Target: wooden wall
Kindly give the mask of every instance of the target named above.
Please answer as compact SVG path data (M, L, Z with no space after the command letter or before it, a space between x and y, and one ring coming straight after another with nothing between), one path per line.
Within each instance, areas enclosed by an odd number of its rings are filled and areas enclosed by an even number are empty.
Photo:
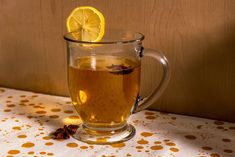
M128 29L141 32L146 36L144 43L145 47L153 48L164 52L170 62L172 71L172 77L169 85L162 97L150 108L158 110L226 120L235 121L235 0L111 0L32 0L0 0L0 85L15 88L36 91L53 94L64 95L68 94L66 80L66 50L63 35L66 31L65 22L67 17L73 8L83 5L93 6L102 11L106 19L106 27L111 28ZM142 93L146 95L161 76L160 68L154 68L155 63L146 59L145 58L143 68Z

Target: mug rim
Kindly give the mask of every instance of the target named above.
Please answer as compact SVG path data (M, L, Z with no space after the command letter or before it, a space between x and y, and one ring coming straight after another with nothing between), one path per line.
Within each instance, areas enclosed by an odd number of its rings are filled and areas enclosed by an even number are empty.
M115 34L115 32L122 33L128 33L134 37L130 37L129 39L125 38L120 38L122 37L116 39L104 41L100 40L102 41L91 42L93 41L84 41L77 39L74 38L72 34L77 32L78 31L69 32L64 35L64 39L67 41L72 42L84 44L123 44L128 43L139 42L143 41L145 37L142 33L128 30L116 29L107 29L109 30L105 30L105 34L111 34L109 33Z

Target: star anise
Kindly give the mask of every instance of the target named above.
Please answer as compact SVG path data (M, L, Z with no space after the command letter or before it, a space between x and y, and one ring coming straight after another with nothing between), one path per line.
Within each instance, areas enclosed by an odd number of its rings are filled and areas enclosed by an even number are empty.
M115 74L122 75L131 73L133 70L134 69L130 67L132 66L126 66L122 64L118 65L111 64L113 65L109 66L105 66L109 69L113 71L110 71L110 73Z
M78 125L69 125L67 128L68 131L70 135L71 135L75 134L77 130L79 127Z
M68 125L70 126L65 125L64 126L63 128L59 128L53 133L52 134L54 137L54 139L67 139L71 137L69 136L75 134L79 126L77 125Z

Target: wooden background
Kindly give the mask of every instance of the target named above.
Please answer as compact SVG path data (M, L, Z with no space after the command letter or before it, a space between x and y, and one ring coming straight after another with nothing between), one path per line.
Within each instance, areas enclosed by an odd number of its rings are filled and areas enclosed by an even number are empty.
M104 15L106 19L106 28L112 28L127 29L142 32L146 37L144 43L145 47L156 49L164 52L171 64L172 76L170 83L167 89L160 99L151 108L158 110L226 120L235 121L235 0L111 0L85 0L0 0L0 85L3 86L60 95L68 95L66 76L66 46L62 36L66 31L65 24L66 18L74 7L85 5L93 6L100 10ZM155 62L148 62L145 58L143 68L143 75L142 84L145 84L141 92L145 95L149 92L160 77L160 69L154 67Z

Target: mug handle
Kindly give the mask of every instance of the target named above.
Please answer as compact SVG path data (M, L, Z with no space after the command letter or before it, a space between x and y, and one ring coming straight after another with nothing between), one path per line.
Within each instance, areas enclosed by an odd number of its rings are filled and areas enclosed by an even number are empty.
M163 70L163 75L161 80L159 84L153 91L150 95L144 98L138 97L135 105L134 105L136 109L134 109L134 113L138 112L145 109L156 102L156 101L161 95L166 88L169 82L170 78L170 71L169 64L167 59L163 54L156 51L157 50L147 49L143 50L143 48L142 49L140 53L140 57L142 57L143 56L142 53L144 50L144 56L145 56L153 58L160 62L162 66Z

